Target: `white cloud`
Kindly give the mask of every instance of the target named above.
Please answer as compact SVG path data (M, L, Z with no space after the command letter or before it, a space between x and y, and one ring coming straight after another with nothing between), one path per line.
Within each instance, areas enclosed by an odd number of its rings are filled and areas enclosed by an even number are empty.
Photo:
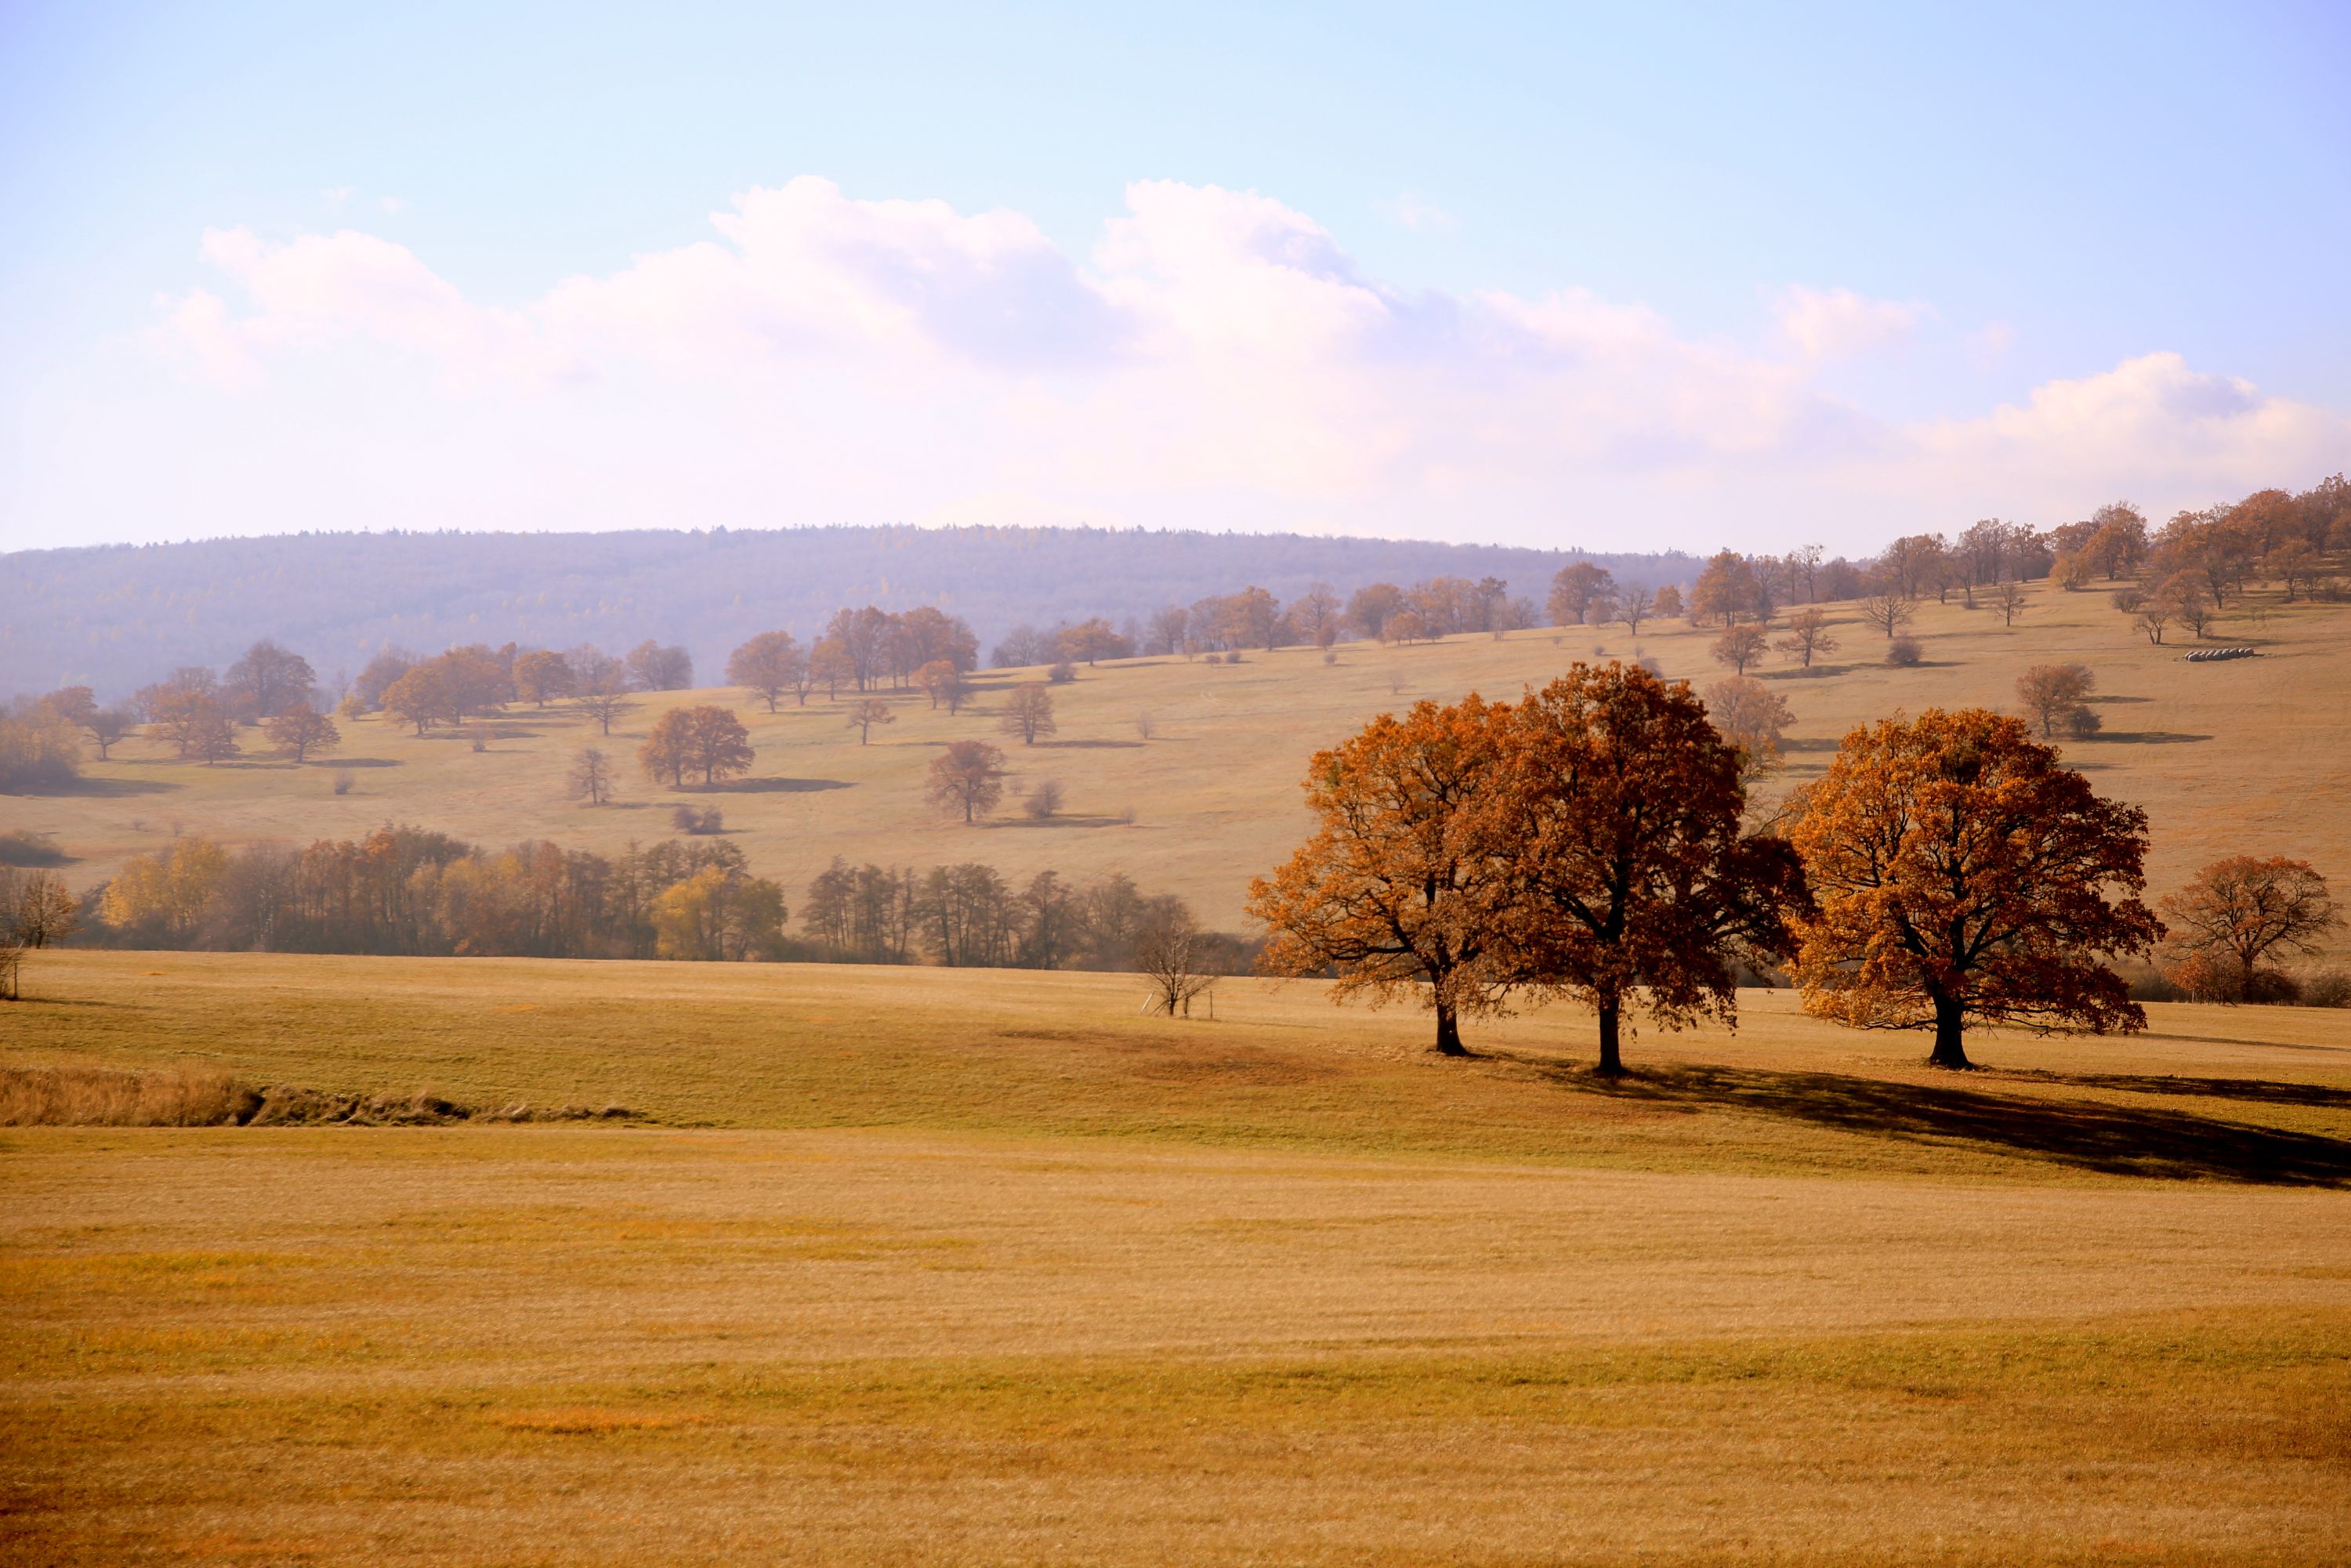
M1906 342L1935 312L1924 302L1875 300L1841 287L1823 291L1793 285L1781 291L1774 309L1781 332L1803 355L1817 360L1846 356Z
M1687 336L1649 308L1570 287L1545 294L1409 292L1365 277L1321 225L1263 194L1168 182L1136 183L1089 255L1069 255L1019 213L961 213L938 201L857 201L823 179L747 192L713 218L713 237L643 256L615 273L567 278L516 307L477 302L400 244L349 229L271 242L241 228L207 234L203 256L237 301L199 287L164 303L156 334L217 385L254 398L298 371L310 412L344 398L378 444L413 444L412 504L473 527L513 522L510 497L577 523L987 517L1343 528L1450 537L1705 546L1731 536L1775 545L1789 528L1865 545L1890 529L1980 513L2068 515L2121 490L2152 502L2168 483L2199 502L2264 483L2305 481L2351 450L2351 422L2155 353L1970 418L1906 424L1833 397L1814 380L1826 361L1907 340L1932 309L1834 290L1784 289L1753 343ZM454 394L467 404L454 439L444 406ZM412 391L384 365L428 371Z

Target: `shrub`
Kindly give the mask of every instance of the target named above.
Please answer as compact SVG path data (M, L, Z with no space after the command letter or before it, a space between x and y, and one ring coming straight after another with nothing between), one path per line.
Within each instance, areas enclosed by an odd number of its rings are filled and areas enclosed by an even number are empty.
M1063 799L1062 788L1056 779L1047 779L1040 781L1029 793L1025 803L1025 813L1033 820L1043 821L1051 818L1061 808Z
M2304 988L2292 976L2282 970L2263 967L2254 971L2246 984L2244 1000L2250 1003L2277 1005L2293 1005L2302 1000Z
M2321 972L2310 977L2302 987L2302 1001L2306 1006L2335 1009L2351 1008L2351 971L2334 969Z
M0 831L0 865L22 867L47 867L64 864L71 858L57 847L53 834L20 830Z
M1920 643L1914 637L1901 636L1890 640L1884 657L1888 665L1907 667L1918 665L1923 661L1923 651Z
M349 769L339 769L332 776L332 790L335 795L340 796L349 794L355 783L355 775Z
M2103 728L2103 718L2097 712L2085 706L2076 706L2064 713L2058 721L2064 731L2069 737L2079 740L2094 738Z
M693 835L716 834L723 831L723 813L719 808L680 805L672 811L672 823L676 830Z
M1050 665L1047 672L1049 681L1053 684L1070 684L1076 679L1076 671L1074 665L1066 660Z

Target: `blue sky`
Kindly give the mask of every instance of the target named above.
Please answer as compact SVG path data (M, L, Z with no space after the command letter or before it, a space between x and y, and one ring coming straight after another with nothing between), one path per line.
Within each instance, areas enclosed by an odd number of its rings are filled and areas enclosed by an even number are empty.
M2001 515L2058 522L2122 494L2161 510L2314 479L2351 461L2351 7L1573 9L503 7L10 6L0 23L0 548L345 527L597 527L907 520L1282 527L1527 542L1865 546L1890 531Z

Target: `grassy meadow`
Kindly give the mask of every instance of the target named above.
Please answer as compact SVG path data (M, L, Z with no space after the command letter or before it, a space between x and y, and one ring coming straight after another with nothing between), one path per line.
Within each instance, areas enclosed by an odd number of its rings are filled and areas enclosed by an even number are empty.
M1317 983L1227 982L1213 1019L1143 1017L1133 978L1086 974L65 951L40 956L0 1024L0 1071L46 1063L212 1071L341 1091L427 1089L469 1104L621 1103L643 1115L632 1126L1 1128L0 1292L7 1314L0 1551L21 1562L809 1563L2322 1563L2351 1554L2351 1042L2339 1011L2159 1005L2134 1040L1971 1040L1985 1071L1957 1080L1921 1069L1916 1038L1842 1032L1800 1017L1783 993L1747 992L1740 1030L1639 1035L1622 1084L1589 1077L1591 1019L1563 1008L1477 1025L1470 1061L1432 1059L1423 1014L1333 1009Z
M563 706L510 711L484 752L453 730L419 737L382 717L345 723L341 752L297 768L246 731L251 756L210 767L174 760L156 742L128 740L72 794L0 800L0 827L51 832L75 859L65 873L78 887L185 831L240 841L356 836L389 821L417 823L495 847L533 836L606 851L667 835L674 803L717 804L755 870L797 892L834 856L916 866L978 859L1014 877L1049 867L1080 877L1123 869L1147 891L1180 893L1213 925L1239 930L1247 881L1279 862L1307 829L1297 785L1308 758L1379 712L1422 697L1509 696L1582 657L1643 655L1702 686L1725 673L1708 654L1714 634L1674 621L1627 636L1621 626L1549 629L1402 647L1343 644L1332 664L1311 648L1250 653L1239 666L1144 658L1088 668L1055 694L1059 733L1029 748L997 730L1006 686L1040 672L984 672L978 703L952 718L915 692L894 696L895 719L861 746L840 705L818 696L770 716L758 701L731 688L646 696L606 741ZM2102 790L2146 806L2154 824L2150 880L2160 893L2222 853L2287 853L2351 876L2351 612L2254 592L2215 636L2262 647L2264 658L2204 666L2183 660L2191 638L2151 647L2098 592L2068 594L2042 582L2013 629L1991 611L1923 603L1916 628L1927 662L1905 670L1882 664L1883 639L1849 607L1832 607L1841 647L1804 672L1777 653L1759 671L1796 716L1781 789L1814 777L1848 727L1896 711L1978 703L2013 710L2015 675L2032 663L2082 662L2096 674L2105 734L2064 748ZM735 707L750 726L758 758L751 775L709 798L661 789L635 773L634 750L664 706L708 700ZM1064 811L1044 823L1028 819L1016 798L984 826L952 821L923 799L926 764L947 741L967 736L1005 745L1019 790L1050 777L1065 789ZM567 800L563 777L571 753L595 741L628 769L620 803L598 810ZM352 776L349 794L332 793L337 772Z

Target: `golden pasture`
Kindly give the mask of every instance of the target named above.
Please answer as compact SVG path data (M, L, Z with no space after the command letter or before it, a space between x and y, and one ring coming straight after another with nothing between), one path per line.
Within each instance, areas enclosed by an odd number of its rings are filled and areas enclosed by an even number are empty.
M14 1560L493 1563L2322 1563L2351 1554L2351 1045L2340 1012L2163 1006L2131 1040L1972 1040L1981 1073L1928 1074L1915 1037L1845 1033L1801 1018L1782 993L1745 993L1740 1030L1639 1036L1624 1084L1588 1077L1590 1018L1562 1008L1477 1026L1468 1061L1430 1058L1423 1014L1332 1009L1319 984L1228 981L1213 1020L1142 1017L1131 977L1081 974L72 952L41 956L0 1025L0 1061L225 1068L252 1082L432 1090L473 1104L620 1101L652 1119L639 1127L0 1129L0 1289L6 1314L0 1535Z
M67 873L80 886L181 832L290 841L359 835L386 821L415 822L495 847L532 836L606 851L667 834L673 804L716 802L755 869L797 891L834 856L914 866L977 859L1017 877L1049 866L1079 877L1123 869L1147 890L1181 893L1213 924L1239 930L1247 881L1276 862L1306 830L1297 783L1312 751L1341 739L1374 713L1422 697L1509 696L1582 657L1643 655L1702 686L1724 673L1707 653L1713 635L1676 621L1628 636L1620 626L1550 629L1410 646L1343 645L1331 665L1311 648L1249 653L1239 666L1147 658L1088 668L1055 693L1059 734L1030 748L997 731L1005 687L1040 672L986 673L977 704L952 718L916 693L895 695L896 720L862 745L821 695L773 716L738 690L646 696L607 740L563 707L511 710L483 753L454 731L420 738L383 718L345 723L342 753L298 768L261 750L214 768L175 761L144 739L125 742L77 794L0 802L1 825L53 832L78 860ZM2152 647L2097 593L2069 594L2040 583L2014 629L1988 610L1922 604L1917 627L1928 662L1907 670L1882 664L1883 637L1836 606L1841 647L1806 673L1776 653L1759 674L1786 698L1797 719L1780 788L1813 777L1851 725L1936 704L2012 706L2015 675L2033 663L2081 661L2097 674L2105 736L2064 747L2104 791L2146 805L2154 822L2151 879L2159 893L2220 853L2289 853L2351 877L2351 612L2256 593L2216 634L2262 647L2262 659L2202 666L2184 662L2185 641ZM664 706L707 700L734 706L751 727L758 758L751 776L712 798L671 793L635 774L633 750ZM1016 789L1050 777L1067 794L1061 816L1034 823L1012 799L991 823L966 828L924 800L925 765L950 738L995 739L1011 757ZM622 757L629 772L619 805L595 810L565 798L566 760L590 741ZM356 780L346 796L329 789L339 769Z

